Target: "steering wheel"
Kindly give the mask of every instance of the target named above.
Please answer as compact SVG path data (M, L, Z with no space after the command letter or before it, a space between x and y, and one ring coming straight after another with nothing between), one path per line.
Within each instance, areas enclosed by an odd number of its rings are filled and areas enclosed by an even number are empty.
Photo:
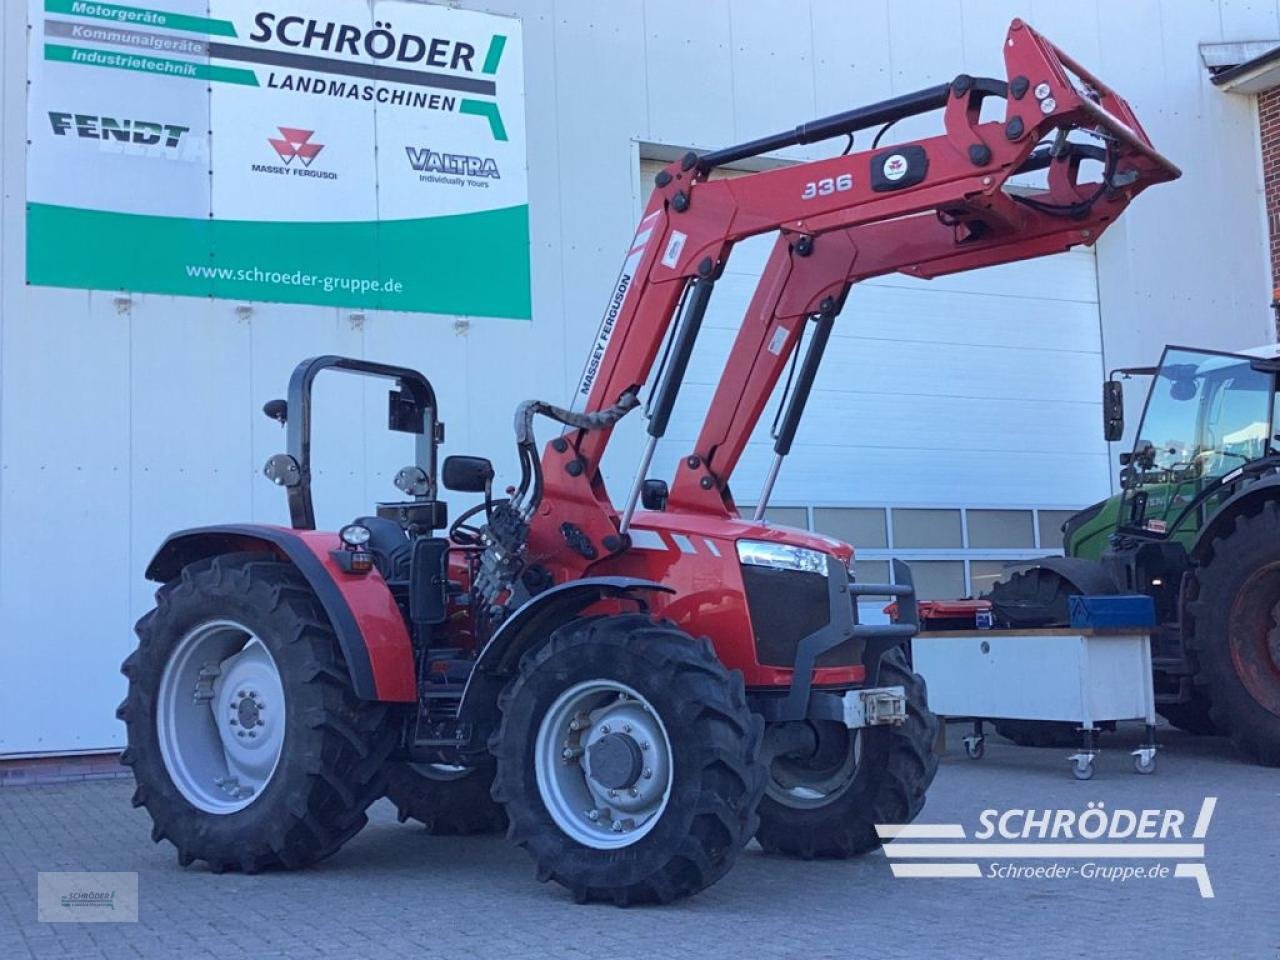
M465 511L454 520L448 531L448 537L461 545L470 546L480 546L482 533L481 529L466 522L473 517L491 507L491 503L482 502Z

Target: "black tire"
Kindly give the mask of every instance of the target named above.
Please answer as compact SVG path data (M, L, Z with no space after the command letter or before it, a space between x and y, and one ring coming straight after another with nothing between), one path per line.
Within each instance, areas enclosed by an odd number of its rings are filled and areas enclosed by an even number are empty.
M1064 721L1006 720L994 721L995 732L1019 746L1045 748L1061 748L1080 746L1082 736L1077 725Z
M1280 766L1280 504L1270 500L1259 513L1237 516L1212 543L1210 554L1198 570L1198 593L1187 609L1192 620L1191 645L1200 668L1195 680L1207 686L1211 720L1251 759L1268 766Z
M766 852L805 858L846 858L875 850L882 844L875 825L909 823L920 813L939 764L934 749L939 721L928 707L925 679L912 672L900 647L884 656L880 672L881 686L903 685L907 693L907 720L900 725L871 727L860 731L861 751L850 785L820 806L793 806L783 801L778 791L770 787L760 804L760 824L755 836ZM847 741L850 750L854 742L852 736Z
M432 770L428 766L399 762L390 763L386 766L387 796L397 808L400 823L412 818L422 823L430 834L438 836L468 835L497 832L506 829L507 821L504 809L491 798L491 790L495 767L490 759L479 766L464 770Z
M182 866L203 859L215 873L234 868L250 873L274 867L299 868L331 855L366 824L365 808L384 793L383 764L394 743L394 731L384 724L387 708L355 697L336 637L317 599L296 569L258 554L231 554L194 563L156 592L157 606L136 623L139 646L121 665L129 690L116 715L126 723L129 742L121 761L132 768L136 783L133 806L145 806L153 821L152 840L173 843ZM225 814L206 812L188 800L174 783L162 755L157 730L158 692L164 666L179 640L200 624L230 618L252 630L268 649L277 665L284 692L286 725L278 766L253 801L239 811Z
M1219 731L1211 715L1211 703L1206 689L1202 686L1197 686L1192 690L1191 699L1185 702L1157 704L1157 711L1173 726L1192 735L1214 735Z
M502 722L490 745L499 767L492 794L505 805L510 824L508 836L532 856L539 880L553 880L570 890L578 902L605 900L621 905L673 901L706 888L726 874L756 829L756 809L764 784L764 771L758 760L764 722L747 707L742 676L723 667L707 640L695 640L667 622L656 622L644 614L575 619L556 630L545 644L525 656L519 673L500 699ZM542 719L559 696L575 685L600 678L626 684L646 699L665 726L671 745L672 793L649 832L627 847L604 851L574 840L555 823L542 798L535 768L535 744Z

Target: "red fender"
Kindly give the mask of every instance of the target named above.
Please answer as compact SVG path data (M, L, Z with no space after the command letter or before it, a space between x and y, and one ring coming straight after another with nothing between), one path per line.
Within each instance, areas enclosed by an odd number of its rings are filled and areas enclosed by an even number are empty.
M346 574L333 559L330 552L343 547L336 533L298 530L270 525L236 524L196 528L177 532L166 539L146 569L146 578L163 583L176 578L187 564L224 553L261 550L294 564L319 599L335 631L351 677L354 693L364 700L413 703L417 698L414 659L410 638L396 602L381 575L375 570L362 574Z

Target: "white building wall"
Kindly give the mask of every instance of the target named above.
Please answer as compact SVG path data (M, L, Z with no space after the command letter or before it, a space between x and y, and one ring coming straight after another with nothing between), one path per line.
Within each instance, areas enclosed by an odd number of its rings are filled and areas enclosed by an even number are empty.
M1184 169L1184 178L1140 197L1092 252L923 285L891 278L854 293L777 497L787 503L1068 507L1108 493L1107 451L1098 436L1097 384L1105 367L1153 360L1164 341L1233 348L1270 340L1269 281L1253 104L1211 88L1197 56L1199 42L1280 38L1276 2L1145 0L1121 5L937 0L924 6L881 0L619 0L458 4L522 18L524 26L534 317L532 323L29 287L24 282L26 4L4 3L0 61L0 754L111 748L124 733L111 714L124 689L117 667L134 642L129 626L151 605L142 567L171 529L226 520L285 521L284 497L259 474L265 458L283 448L282 432L259 413L263 401L282 394L292 366L304 356L332 351L416 366L433 378L449 429L445 451L489 454L511 478L511 411L521 398L569 396L642 200L637 169L641 143L703 148L736 142L846 108L949 79L957 72L1000 75L1000 43L1011 16L1022 15L1130 98L1155 143ZM320 405L318 500L321 522L337 523L394 494L388 479L408 458L407 441L382 433L383 392L334 382ZM672 440L688 444L734 315L732 292L718 305ZM633 464L638 422L619 437L606 469L617 496ZM767 450L753 446L735 486L745 503L757 487ZM679 444L672 443L658 475L669 471ZM904 122L894 135L914 136L924 128ZM749 274L750 250L733 267Z

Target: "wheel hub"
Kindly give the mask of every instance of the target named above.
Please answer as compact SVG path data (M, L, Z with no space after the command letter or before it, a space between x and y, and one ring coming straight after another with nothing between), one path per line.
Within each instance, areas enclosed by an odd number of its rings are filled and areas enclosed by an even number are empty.
M1267 647L1272 663L1272 669L1280 673L1280 601L1271 610L1272 626L1267 636Z
M629 735L621 733L609 733L594 742L587 751L586 768L591 779L607 789L621 789L633 787L640 778L644 768L643 751L636 739Z
M631 845L649 832L659 819L669 799L672 779L672 753L665 727L653 707L630 687L609 679L583 682L563 692L549 708L540 725L535 753L535 768L541 798L554 821L570 838L595 849L614 849Z
M265 787L274 773L282 752L285 729L283 682L270 651L248 628L230 621L216 621L196 627L176 644L162 675L156 717L162 757L173 783L188 801L203 812L231 814L247 806Z

